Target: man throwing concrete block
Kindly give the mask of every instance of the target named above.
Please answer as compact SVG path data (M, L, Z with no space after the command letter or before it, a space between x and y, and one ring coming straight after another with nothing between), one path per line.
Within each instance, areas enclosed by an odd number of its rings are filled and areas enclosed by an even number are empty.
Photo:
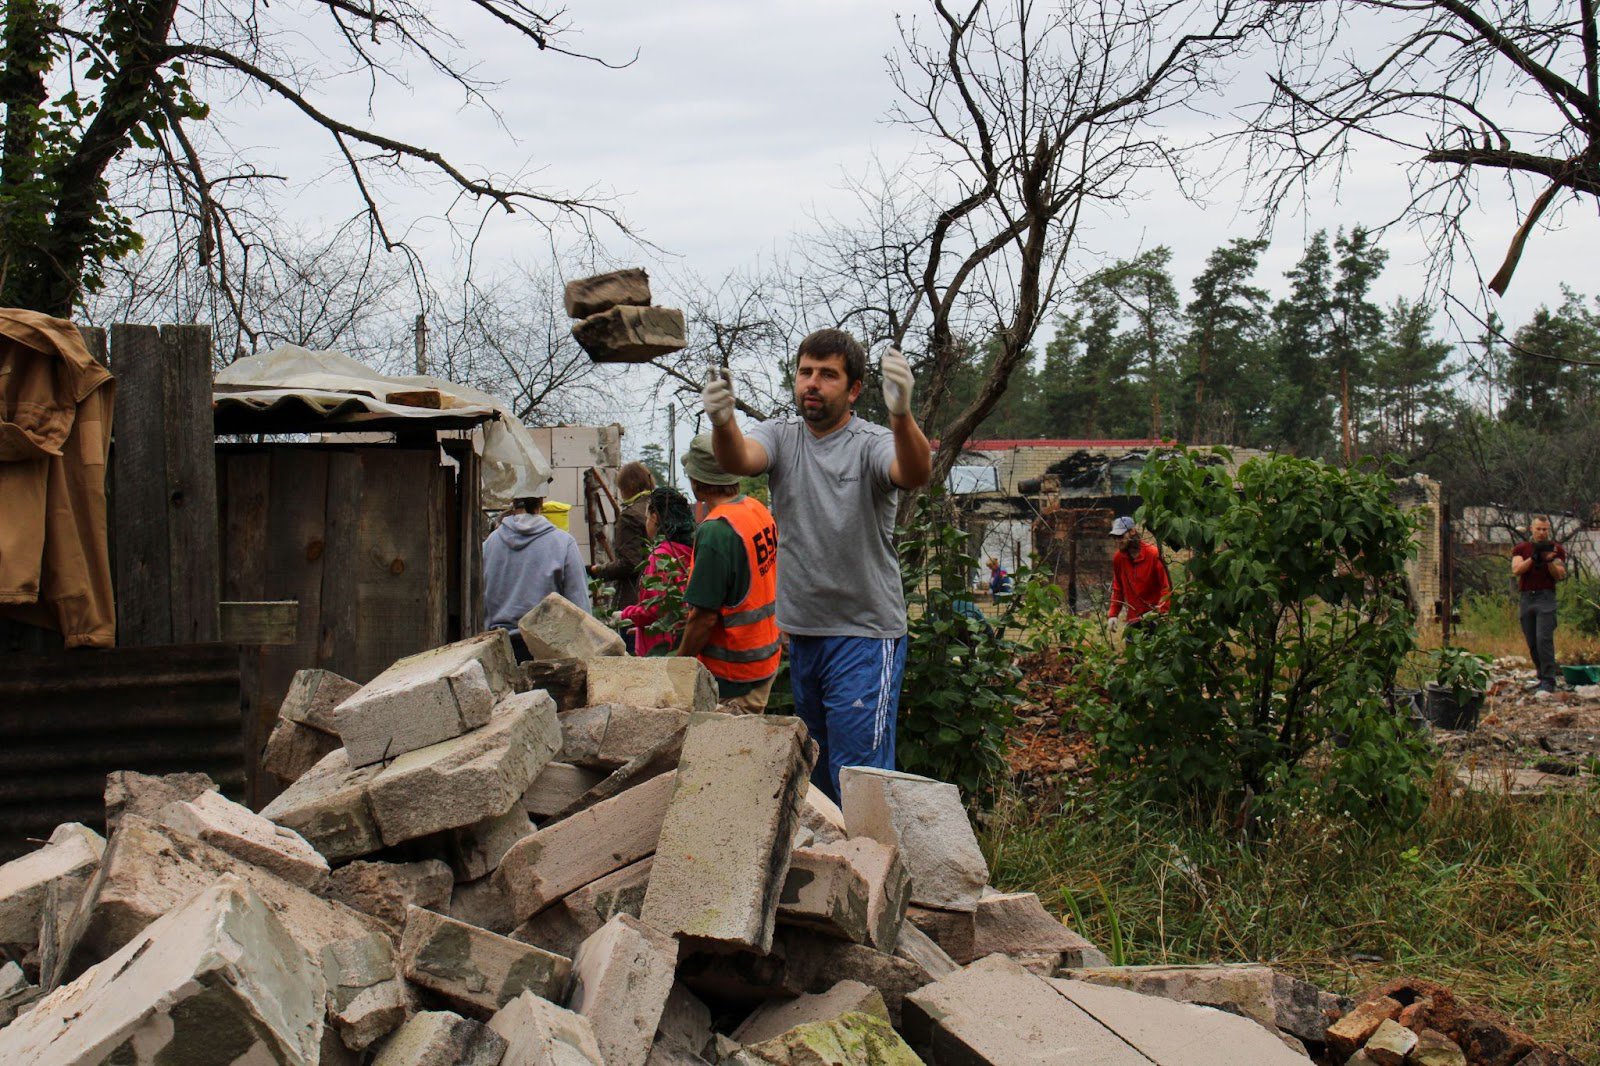
M931 451L927 440L910 412L913 377L907 359L895 348L885 352L881 365L888 428L855 417L852 408L863 387L867 356L861 344L844 330L824 329L809 334L798 347L793 388L799 415L755 424L747 436L736 423L734 385L726 374L715 376L702 391L703 406L713 426L712 439L717 464L729 473L750 476L767 473L780 532L776 622L790 640L790 670L796 714L804 720L820 750L812 780L837 802L840 767L853 765L895 768L895 725L906 654L906 613L893 532L900 491L921 488L931 476Z

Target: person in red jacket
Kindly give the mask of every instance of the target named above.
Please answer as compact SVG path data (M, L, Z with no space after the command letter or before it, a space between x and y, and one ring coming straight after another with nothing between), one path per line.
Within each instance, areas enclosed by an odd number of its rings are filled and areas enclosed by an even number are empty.
M1132 626L1151 613L1164 614L1169 611L1170 579L1158 549L1142 539L1131 517L1121 516L1112 523L1111 536L1121 541L1113 559L1113 582L1108 618L1115 622L1126 608L1126 623Z

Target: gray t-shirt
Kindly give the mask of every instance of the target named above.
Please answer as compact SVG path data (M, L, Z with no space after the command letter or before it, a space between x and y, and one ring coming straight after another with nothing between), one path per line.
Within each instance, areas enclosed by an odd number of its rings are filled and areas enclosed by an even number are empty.
M907 632L905 605L893 535L899 492L889 478L895 450L891 430L852 416L843 427L820 439L813 436L801 417L788 417L757 423L747 435L765 448L774 515L778 524L777 623L782 630L793 635L895 638Z

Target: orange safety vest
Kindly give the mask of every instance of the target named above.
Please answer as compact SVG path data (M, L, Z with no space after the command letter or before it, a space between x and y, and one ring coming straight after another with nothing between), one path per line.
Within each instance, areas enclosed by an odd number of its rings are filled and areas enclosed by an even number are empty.
M738 604L721 609L716 626L698 657L714 676L730 682L755 682L775 675L780 660L780 636L775 617L777 544L777 527L769 510L756 499L745 497L715 507L705 519L722 519L730 525L745 549L750 576L748 592Z

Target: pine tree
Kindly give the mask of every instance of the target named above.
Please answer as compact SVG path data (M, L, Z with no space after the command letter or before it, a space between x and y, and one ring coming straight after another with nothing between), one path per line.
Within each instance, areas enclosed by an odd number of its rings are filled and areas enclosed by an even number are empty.
M1291 294L1277 303L1273 310L1275 362L1277 372L1269 408L1267 443L1309 458L1326 454L1330 441L1331 411L1325 361L1330 345L1331 321L1331 258L1326 231L1316 232L1296 266L1285 275L1291 282Z
M1420 429L1446 408L1449 397L1445 386L1452 372L1446 364L1452 346L1434 336L1430 307L1398 298L1387 313L1388 337L1377 349L1370 377L1370 392L1375 416L1369 437L1381 449L1414 456L1421 444Z
M1355 426L1358 420L1354 407L1358 394L1370 371L1376 350L1381 343L1384 325L1384 313L1369 297L1371 287L1386 262L1388 253L1371 242L1369 231L1357 226L1347 234L1341 231L1334 242L1338 254L1337 271L1330 308L1331 328L1328 339L1328 356L1338 393L1341 453L1347 466L1354 461L1356 454Z
M1091 299L1115 311L1119 328L1113 342L1121 351L1117 361L1125 365L1139 394L1144 397L1148 414L1142 425L1126 435L1159 438L1164 432L1175 427L1164 413L1173 411L1177 388L1175 342L1180 323L1180 304L1168 267L1171 257L1170 248L1158 247L1105 269L1084 282Z
M1268 243L1264 240L1237 238L1210 253L1204 270L1193 281L1194 297L1186 309L1189 327L1180 360L1183 389L1179 399L1181 424L1190 443L1240 444L1241 431L1259 417L1270 393L1270 374L1262 374L1263 336L1267 328L1267 291L1248 284Z

